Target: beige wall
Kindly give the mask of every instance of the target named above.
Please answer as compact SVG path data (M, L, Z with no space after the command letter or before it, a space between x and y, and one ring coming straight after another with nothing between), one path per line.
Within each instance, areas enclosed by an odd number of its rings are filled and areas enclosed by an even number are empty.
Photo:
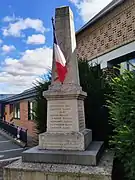
M116 8L107 15L106 15L90 27L76 36L77 38L77 52L78 58L86 59L88 60L92 60L92 59L110 51L135 40L135 0L125 0L125 2Z

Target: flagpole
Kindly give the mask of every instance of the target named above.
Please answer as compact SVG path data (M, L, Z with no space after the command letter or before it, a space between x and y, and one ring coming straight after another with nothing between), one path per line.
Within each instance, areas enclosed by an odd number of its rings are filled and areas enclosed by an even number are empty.
M52 29L53 43L53 56L52 69L52 80L55 81L57 80L57 77L55 77L56 71L55 73L56 69L55 64L54 49L54 19L52 16L51 21L52 25Z
M53 30L53 32L55 28L54 23L54 18L52 17L51 21L52 19Z
M65 64L66 64L66 61L62 51L61 50L58 44L56 35L55 28L54 18L52 17L51 21L52 19L53 33L53 42L55 46L53 46L53 54L55 50L56 52L55 51L57 58L56 57L54 58L55 60L57 72L58 78L61 84L63 84L64 78L65 80L65 75L67 72L67 68Z
M54 18L53 17L51 18L53 30L53 62L55 58L54 57L54 41L55 31ZM53 80L56 81L58 80L58 76ZM56 71L56 70L55 69L55 71ZM54 71L54 73L55 73L55 72Z

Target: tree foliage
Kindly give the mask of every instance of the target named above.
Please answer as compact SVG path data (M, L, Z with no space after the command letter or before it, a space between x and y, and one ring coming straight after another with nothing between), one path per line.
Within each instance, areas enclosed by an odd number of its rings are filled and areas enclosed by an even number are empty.
M93 136L93 140L101 140L106 142L107 144L108 140L108 134L110 133L111 129L108 123L108 110L106 107L106 94L111 93L111 90L109 85L108 84L109 79L108 81L107 75L109 73L106 73L101 70L99 65L92 67L92 66L88 64L88 61L80 60L79 63L79 69L80 83L84 91L87 92L87 97L84 104L85 106L85 116L86 126L88 129L92 129ZM110 75L108 76L109 78L110 76Z
M116 156L124 165L125 169L125 171L129 180L135 180L135 72L126 71L118 77L113 78L111 84L110 84L113 90L113 95L109 101L108 100L108 105L110 112L110 119L111 117L110 123L113 125L114 129L112 137L111 135L111 140L110 142L113 149L115 150Z
M38 134L41 133L45 132L46 131L47 121L47 102L45 98L43 96L43 92L47 90L48 90L49 84L50 86L51 78L51 74L49 73L47 77L42 77L42 81L38 81L35 85L36 92L37 92L35 100L36 100L36 107L34 111L35 116L34 121L35 121L36 131Z

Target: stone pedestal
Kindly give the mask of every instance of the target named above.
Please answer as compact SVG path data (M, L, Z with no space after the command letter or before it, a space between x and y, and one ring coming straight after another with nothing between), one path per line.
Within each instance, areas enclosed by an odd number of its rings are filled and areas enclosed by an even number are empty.
M47 108L47 132L44 133L39 135L39 149L60 150L81 150L81 151L86 149L92 140L92 134L91 130L86 129L85 126L84 104L84 98L86 97L86 93L82 91L77 91L66 89L66 91L62 90L65 86L66 85L62 85L58 91L55 89L44 92L44 95L47 100L48 103Z
M26 151L23 153L22 158L23 162L46 163L74 164L83 165L91 165L96 166L103 150L103 142L92 142L92 131L85 128L84 100L86 93L81 90L80 86L72 86L65 84L55 87L51 86L48 91L45 91L43 95L47 100L47 132L43 133L39 135L39 146Z
M98 163L104 148L103 143L104 142L93 141L93 142L89 144L88 148L84 151L80 151L56 150L39 150L39 148L38 146L24 152L22 156L22 158L23 162L40 163L49 163L64 164L68 164L92 166L97 166Z
M92 134L91 130L86 129L80 132L63 133L59 132L50 132L52 133L46 132L44 133L39 135L39 146L38 148L42 150L42 149L53 150L69 150L73 151L77 150L80 151L84 151L88 146L92 140Z

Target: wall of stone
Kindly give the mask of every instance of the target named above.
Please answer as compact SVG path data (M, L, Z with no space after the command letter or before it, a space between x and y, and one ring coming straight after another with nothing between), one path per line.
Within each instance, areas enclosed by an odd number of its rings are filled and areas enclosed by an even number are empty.
M90 60L97 57L126 44L135 40L135 0L125 0L125 2L120 5L106 15L84 31L80 33L76 36L77 40L77 52L78 58L80 58Z
M41 172L30 172L26 171L22 172L19 171L19 172L12 170L11 172L6 170L5 174L4 175L4 179L2 180L16 180L14 179L19 180L39 180L37 179L44 180L111 180L111 176L103 175L105 176L101 175L84 175L80 176L79 174L75 174L73 175L70 173L65 174L59 173L54 174L52 173L48 174Z
M106 151L101 158L100 161L97 166L85 166L69 164L63 164L35 163L26 163L21 160L16 161L9 165L4 168L4 180L111 180L113 164L113 160L114 156L112 151Z

